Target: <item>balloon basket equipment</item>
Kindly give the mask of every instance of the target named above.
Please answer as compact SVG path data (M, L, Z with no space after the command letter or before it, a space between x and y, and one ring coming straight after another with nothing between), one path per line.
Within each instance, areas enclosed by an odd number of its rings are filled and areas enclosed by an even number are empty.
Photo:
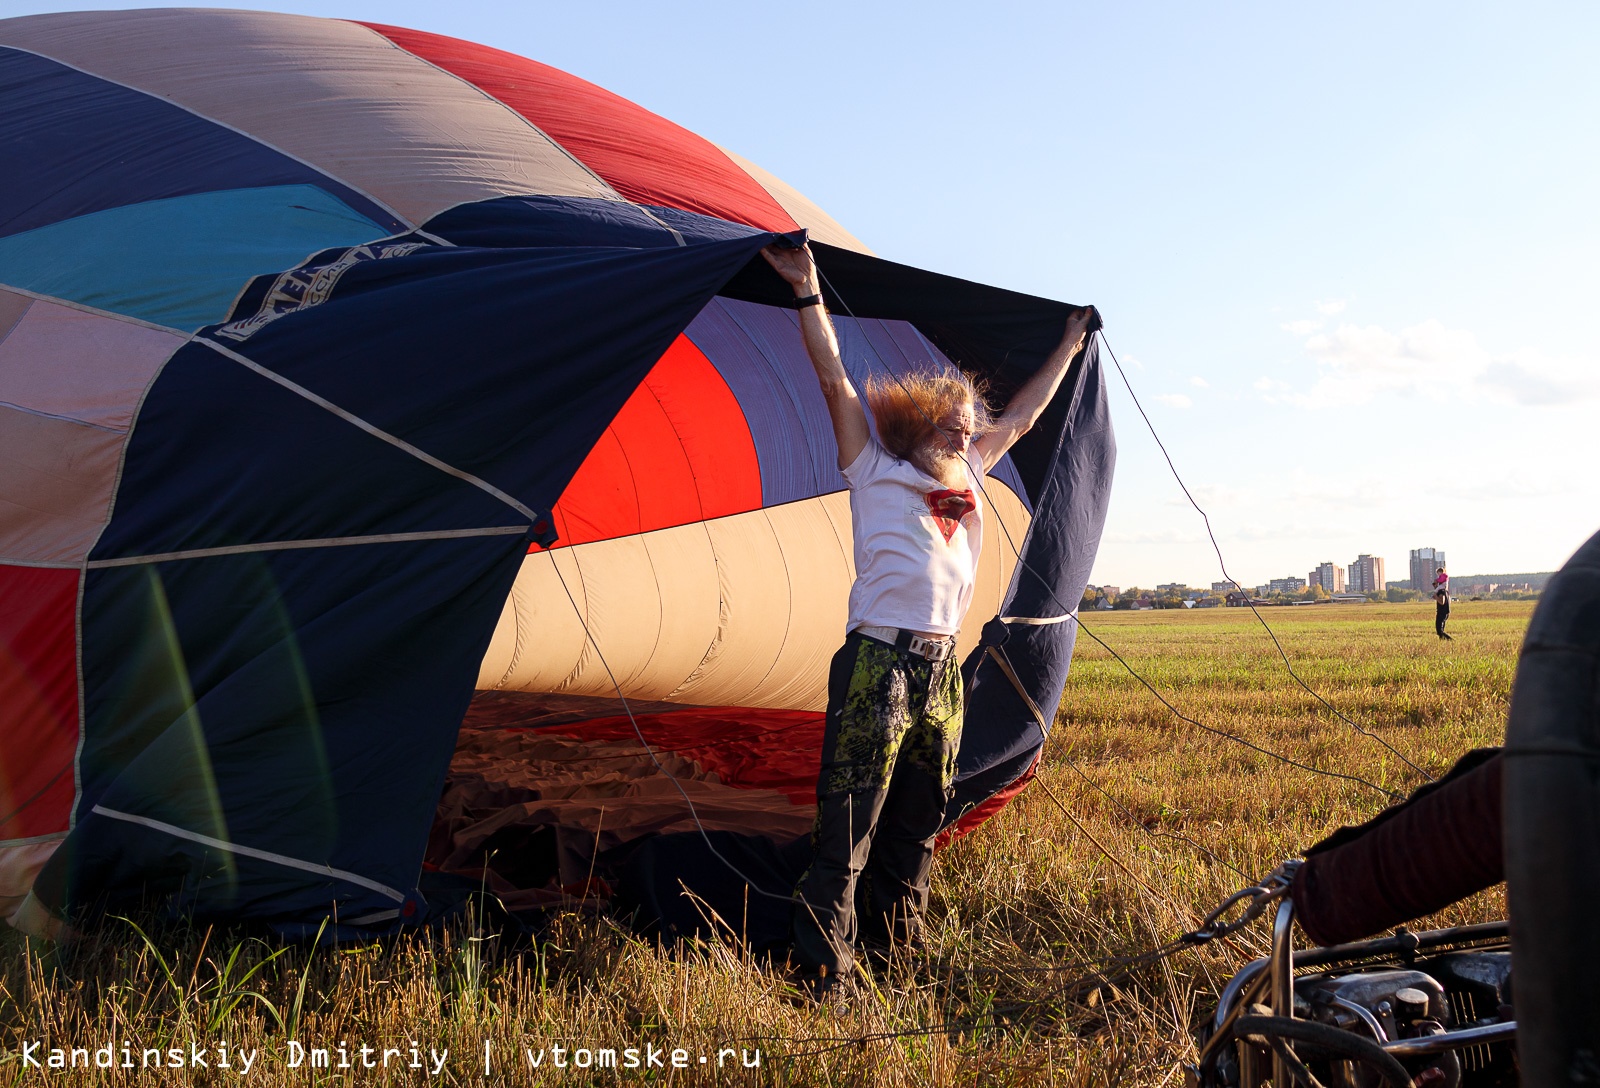
M1184 1066L1186 1088L1292 1088L1297 1085L1337 1088L1487 1088L1518 1083L1508 924L1501 921L1413 933L1402 927L1391 936L1332 946L1296 950L1291 947L1293 902L1285 899L1277 906L1270 954L1243 967L1224 987L1215 1011L1197 1035L1198 1060Z

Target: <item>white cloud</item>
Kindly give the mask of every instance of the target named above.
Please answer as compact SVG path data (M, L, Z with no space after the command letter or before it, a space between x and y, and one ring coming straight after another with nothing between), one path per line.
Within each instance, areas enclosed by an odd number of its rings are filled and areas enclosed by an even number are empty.
M1581 499L1581 491L1576 480L1564 479L1554 473L1538 473L1499 471L1479 472L1466 476L1446 475L1430 487L1430 493L1461 502L1483 503L1492 501L1534 499L1568 496Z
M1316 301L1315 306L1318 312L1330 316L1335 315L1344 311L1349 300L1345 299L1331 299Z
M1536 406L1564 404L1600 396L1600 377L1594 364L1570 359L1552 359L1532 349L1524 348L1510 356L1492 359L1479 379L1480 386L1492 395L1523 405Z
M1159 402L1177 409L1189 409L1192 405L1191 398L1184 394L1159 394L1155 399Z
M1168 528L1160 529L1118 530L1108 530L1103 534L1102 543L1117 544L1196 544L1206 539L1203 534L1192 530L1179 530Z
M1233 540L1251 542L1314 539L1327 533L1325 525L1286 518L1281 521L1270 523L1246 523L1233 528L1228 535ZM1229 554L1225 548L1224 555Z
M1204 389L1210 388L1210 383L1203 377L1196 375L1189 378L1189 383L1192 387Z
M1256 501L1256 493L1252 490L1244 490L1224 485L1196 483L1190 485L1189 490L1198 504L1210 513L1227 508L1248 507ZM1193 510L1189 498L1181 493L1166 499L1164 504Z
M1384 396L1408 396L1434 401L1450 398L1495 400L1531 406L1565 404L1600 396L1600 367L1571 360L1550 358L1529 347L1501 357L1490 353L1470 331L1447 328L1434 318L1394 332L1376 325L1343 324L1332 330L1307 336L1303 347L1317 364L1317 378L1308 389L1296 390L1283 381L1262 377L1254 386L1268 401L1306 407L1341 407L1365 403ZM1310 322L1297 322L1283 327L1297 333L1315 328Z
M1281 328L1297 336L1306 336L1323 328L1323 322L1319 320L1304 319L1281 324Z

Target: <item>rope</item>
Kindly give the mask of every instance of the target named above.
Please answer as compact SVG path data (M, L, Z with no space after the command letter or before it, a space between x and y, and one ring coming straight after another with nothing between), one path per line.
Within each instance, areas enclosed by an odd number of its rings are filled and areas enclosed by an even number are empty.
M70 762L60 769L31 795L9 813L0 817L0 827L12 821L39 800L74 766Z
M1138 968L1157 963L1185 950L1232 934L1262 915L1267 905L1288 893L1293 874L1286 864L1264 883L1234 893L1207 916L1200 929L1190 931L1159 947L1131 956L1122 956L1043 967L1010 969L1013 974L1052 972L1089 965L1092 969L1060 985L1056 997L1026 999L994 1007L995 1012L1010 1013L1054 1003L1064 997L1072 997L1084 985L1115 986ZM867 1033L853 1036L812 1036L795 1039L779 1036L745 1037L744 1042L829 1043L824 1048L781 1055L782 1060L818 1056L849 1046L887 1040L975 1030L995 1026L992 1021L949 1021L908 1029ZM1229 924L1218 920L1225 911L1249 896L1249 906L1242 917ZM1267 977L1263 974L1246 992L1247 998L1266 984Z
M1035 718L1043 734L1048 734L1049 726L1042 711L1024 688L1001 645L987 646L987 653L991 656ZM1086 775L1069 756L1065 761L1071 769L1105 797L1142 831L1153 838L1163 837L1152 830L1120 801ZM1164 835L1187 843L1245 879L1249 879L1247 874L1191 838L1178 832L1168 832ZM1040 783L1076 827L1077 821L1041 779ZM1088 836L1097 846L1101 846L1092 836ZM1089 834L1080 826L1084 834Z
M1221 729L1207 725L1182 713L1158 690L1122 658L1120 654L1078 619L1074 619L1078 626L1114 658L1176 717L1205 731L1230 740L1289 765L1318 775L1345 780L1365 786L1380 793L1393 800L1402 796L1399 792L1389 790L1362 777L1318 767L1300 762Z
M997 519L1008 546L1022 568L1036 578L1063 613L1071 615L1075 623L1108 652L1176 717L1203 730L1234 741L1289 765L1320 775L1343 779L1364 785L1388 796L1394 795L1377 785L1359 777L1323 769L1299 762L1250 742L1226 731L1206 725L1182 713L1159 691L1101 638L1083 624L1075 608L1067 608L1046 579L1022 558L1020 549L1002 519ZM671 781L683 799L701 837L711 854L758 895L778 901L793 903L797 898L793 895L779 895L765 891L716 848L701 820L691 798L679 780L663 765L645 736L617 679L592 633L586 619L557 564L552 561L552 566L589 642L615 690L637 738L658 771ZM1232 927L1216 926L1187 933L1161 947L1131 957L1112 957L1095 963L1095 970L1076 978L1064 988L1069 993L1088 981L1098 979L1103 983L1110 982L1112 978L1122 978L1139 966L1157 962L1181 951L1230 932L1253 917L1252 912ZM872 1040L914 1036L923 1036L951 1030L970 1030L984 1025L964 1022L954 1022L896 1032L882 1032L836 1039L837 1045L828 1049L861 1044ZM1046 792L1073 824L1113 862L1155 899L1164 899L1158 893L1113 855L1077 820L1046 784ZM927 421L934 425L937 433L937 424L906 388L900 377L882 360L869 336L862 336L880 366L906 391L908 397ZM836 297L853 321L859 322L847 303L818 268L819 274L831 293ZM1238 872L1237 868L1186 836L1176 835L1217 861ZM1264 888L1260 889L1264 894L1252 909L1257 912L1266 900L1284 892L1281 886L1277 892L1270 893ZM1144 830L1150 832L1125 806L1111 798L1118 808ZM1024 698L1043 727L1043 714L1023 690ZM1099 791L1109 798L1109 794L1085 775L1072 763L1074 770ZM975 483L988 501L989 494L981 476ZM1024 1008L1043 1003L1037 1000L1023 1003L1015 1008ZM787 1056L792 1057L809 1056L828 1052L825 1050ZM1060 965L1032 970L1057 971L1062 969ZM1106 975L1106 968L1116 968L1116 975ZM1013 681L1021 692L1021 684L1013 677ZM1119 374L1123 370L1118 362ZM820 1038L811 1041L828 1041ZM1123 378L1126 385L1127 380L1124 372ZM945 438L947 445L954 446Z
M596 655L613 686L638 739L657 770L673 784L683 798L691 816L708 850L756 894L782 902L795 902L795 896L767 892L722 854L711 841L692 800L680 781L663 765L645 736L615 676L590 630L584 616L562 574L558 563L552 557L552 567L584 630L587 641L594 648Z
M1132 812L1119 800L1086 774L1075 761L1068 758L1064 761L1081 779L1107 799L1126 817L1148 835L1154 838L1174 838L1187 844L1203 853L1219 864L1229 869L1242 878L1249 879L1248 874L1197 841L1177 831L1155 831L1150 828Z
M1127 977L1136 968L1154 963L1238 929L1255 915L1248 914L1232 926L1206 926L1183 934L1163 946L1135 955L1020 969L1014 973L1054 972L1085 966L1093 968L1059 987L1068 996L1090 981L1109 986ZM614 674L594 638L558 566L552 561L557 577L584 630L587 639L613 685L639 741L659 772L671 780L684 800L708 851L753 891L768 898L793 903L796 896L780 896L763 890L713 845L690 797L678 779L662 764L643 733ZM821 1055L845 1047L874 1041L978 1029L987 1025L974 1021L954 1021L919 1028L846 1037L810 1037L800 1042L826 1042L833 1044L822 1049L783 1055L784 1060ZM1155 899L1166 900L1117 858L1076 819L1045 782L1041 782L1048 795L1075 826L1118 867ZM1044 999L1032 999L1005 1006L1002 1011L1016 1011L1049 1003ZM745 1041L790 1041L770 1036ZM1280 892L1262 895L1258 900L1261 905ZM1003 969L989 969L995 973L1004 973Z
M1243 594L1243 589L1228 571L1219 545L1212 529L1208 514L1197 502L1180 475L1169 453L1133 390L1125 371L1102 330L1100 336L1135 406L1161 452L1175 480L1190 504L1201 516L1224 578ZM1269 636L1290 676L1307 692L1339 719L1364 736L1375 740L1395 756L1429 781L1433 781L1434 777L1403 754L1382 737L1364 728L1341 712L1304 681L1295 670L1277 636L1248 595L1244 594L1246 604Z
M810 1036L794 1039L783 1036L744 1037L741 1042L820 1043L832 1044L819 1049L789 1053L777 1056L786 1061L822 1055L851 1046L863 1045L870 1042L981 1030L997 1026L991 1021L961 1020L892 1031L874 1032L851 1036ZM1134 956L1109 957L1098 961L1080 961L1093 965L1097 968L1073 978L1060 986L1061 995L1070 996L1085 985L1093 984L1094 988L1117 985L1139 967L1155 964L1191 946L1178 940ZM992 1007L994 1012L1008 1014L1055 1003L1060 997L1023 999ZM1061 970L1060 966L1017 969L1018 973Z
M1170 900L1153 888L1103 845L1071 812L1061 801L1049 784L1041 779L1034 779L1044 789L1045 793L1080 833L1086 838L1119 869L1148 893L1153 898L1170 906ZM1182 913L1173 908L1175 913L1182 919Z
M1083 623L1075 607L1068 607L1059 597L1048 580L1026 561L1003 519L994 518L1020 567L1039 581L1050 598L1063 613L1072 616L1073 622L1111 655L1176 717L1205 731L1230 740L1289 765L1316 774L1358 783L1382 794L1392 800L1400 795L1361 777L1320 768L1297 761L1218 728L1206 725L1182 713L1118 653ZM954 453L954 446L898 375L884 361L869 337L863 335L863 339L880 367L898 384L918 411ZM850 306L818 266L817 271L822 282L854 322L860 323ZM981 477L975 483L987 502L990 496Z

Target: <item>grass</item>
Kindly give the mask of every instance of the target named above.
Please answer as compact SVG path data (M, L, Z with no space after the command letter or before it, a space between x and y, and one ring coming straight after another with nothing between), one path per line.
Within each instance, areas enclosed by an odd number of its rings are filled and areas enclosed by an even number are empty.
M461 924L448 931L334 950L285 945L239 932L149 927L114 919L70 951L38 946L7 930L0 986L0 1084L584 1084L588 1083L1161 1085L1182 1083L1175 1063L1192 1054L1188 1030L1229 975L1266 949L1264 925L1142 970L1124 985L1068 988L1077 961L1141 952L1189 928L1227 893L1258 877L1342 824L1368 819L1385 801L1369 787L1300 771L1176 719L1092 639L1080 636L1071 679L1035 785L977 832L944 851L936 865L929 954L881 973L865 996L844 1010L810 1006L735 943L664 952L593 912L559 914L531 941ZM1434 775L1466 750L1499 741L1529 603L1458 603L1449 644L1434 639L1427 605L1325 606L1265 611L1297 672L1336 708ZM1421 780L1400 758L1336 718L1294 682L1250 613L1220 609L1201 612L1099 613L1085 622L1188 716L1299 760L1403 792ZM49 1046L141 1048L210 1046L210 1070L25 1069L19 1047L36 1039ZM395 1049L389 1070L289 1069L290 1040L308 1046ZM641 1069L577 1069L578 1052L638 1046ZM1502 917L1499 888L1446 910L1435 924ZM250 1074L213 1068L219 1044L258 1052ZM688 1069L671 1069L672 1048L683 1048ZM545 1050L539 1069L529 1068L526 1049ZM430 1050L450 1050L436 1077Z

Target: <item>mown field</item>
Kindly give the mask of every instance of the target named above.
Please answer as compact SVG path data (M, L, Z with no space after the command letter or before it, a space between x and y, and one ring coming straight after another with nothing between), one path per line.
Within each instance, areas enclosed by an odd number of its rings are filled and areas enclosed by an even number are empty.
M638 1082L810 1085L1181 1084L1176 1062L1192 1053L1187 1031L1229 975L1265 950L1265 927L1169 959L1117 987L1078 984L1082 961L1140 952L1192 927L1216 901L1343 824L1363 821L1381 808L1385 797L1365 786L1296 769L1177 719L1091 638L1080 636L1072 678L1036 784L980 830L945 851L936 866L930 953L876 974L867 992L843 1008L819 1008L800 1000L779 974L732 944L666 951L634 938L604 916L577 911L555 918L533 939L471 927L361 947L313 950L238 933L181 929L142 933L117 920L68 951L30 944L7 930L0 988L1 1084L604 1084ZM1460 602L1449 643L1434 638L1430 605L1321 606L1264 610L1300 676L1338 710L1435 775L1471 747L1498 743L1529 603ZM1099 613L1084 622L1189 717L1305 763L1405 791L1422 779L1399 758L1342 722L1294 682L1250 613L1218 608L1202 612ZM49 1070L26 1068L19 1048L32 1039L53 1046L211 1047L208 1070ZM335 1050L343 1040L357 1069L290 1068L291 1041ZM1446 911L1437 924L1499 918L1503 903L1497 890ZM216 1046L257 1051L252 1071L215 1069ZM597 1051L637 1047L639 1068L595 1069ZM361 1045L397 1050L387 1070L359 1068Z

